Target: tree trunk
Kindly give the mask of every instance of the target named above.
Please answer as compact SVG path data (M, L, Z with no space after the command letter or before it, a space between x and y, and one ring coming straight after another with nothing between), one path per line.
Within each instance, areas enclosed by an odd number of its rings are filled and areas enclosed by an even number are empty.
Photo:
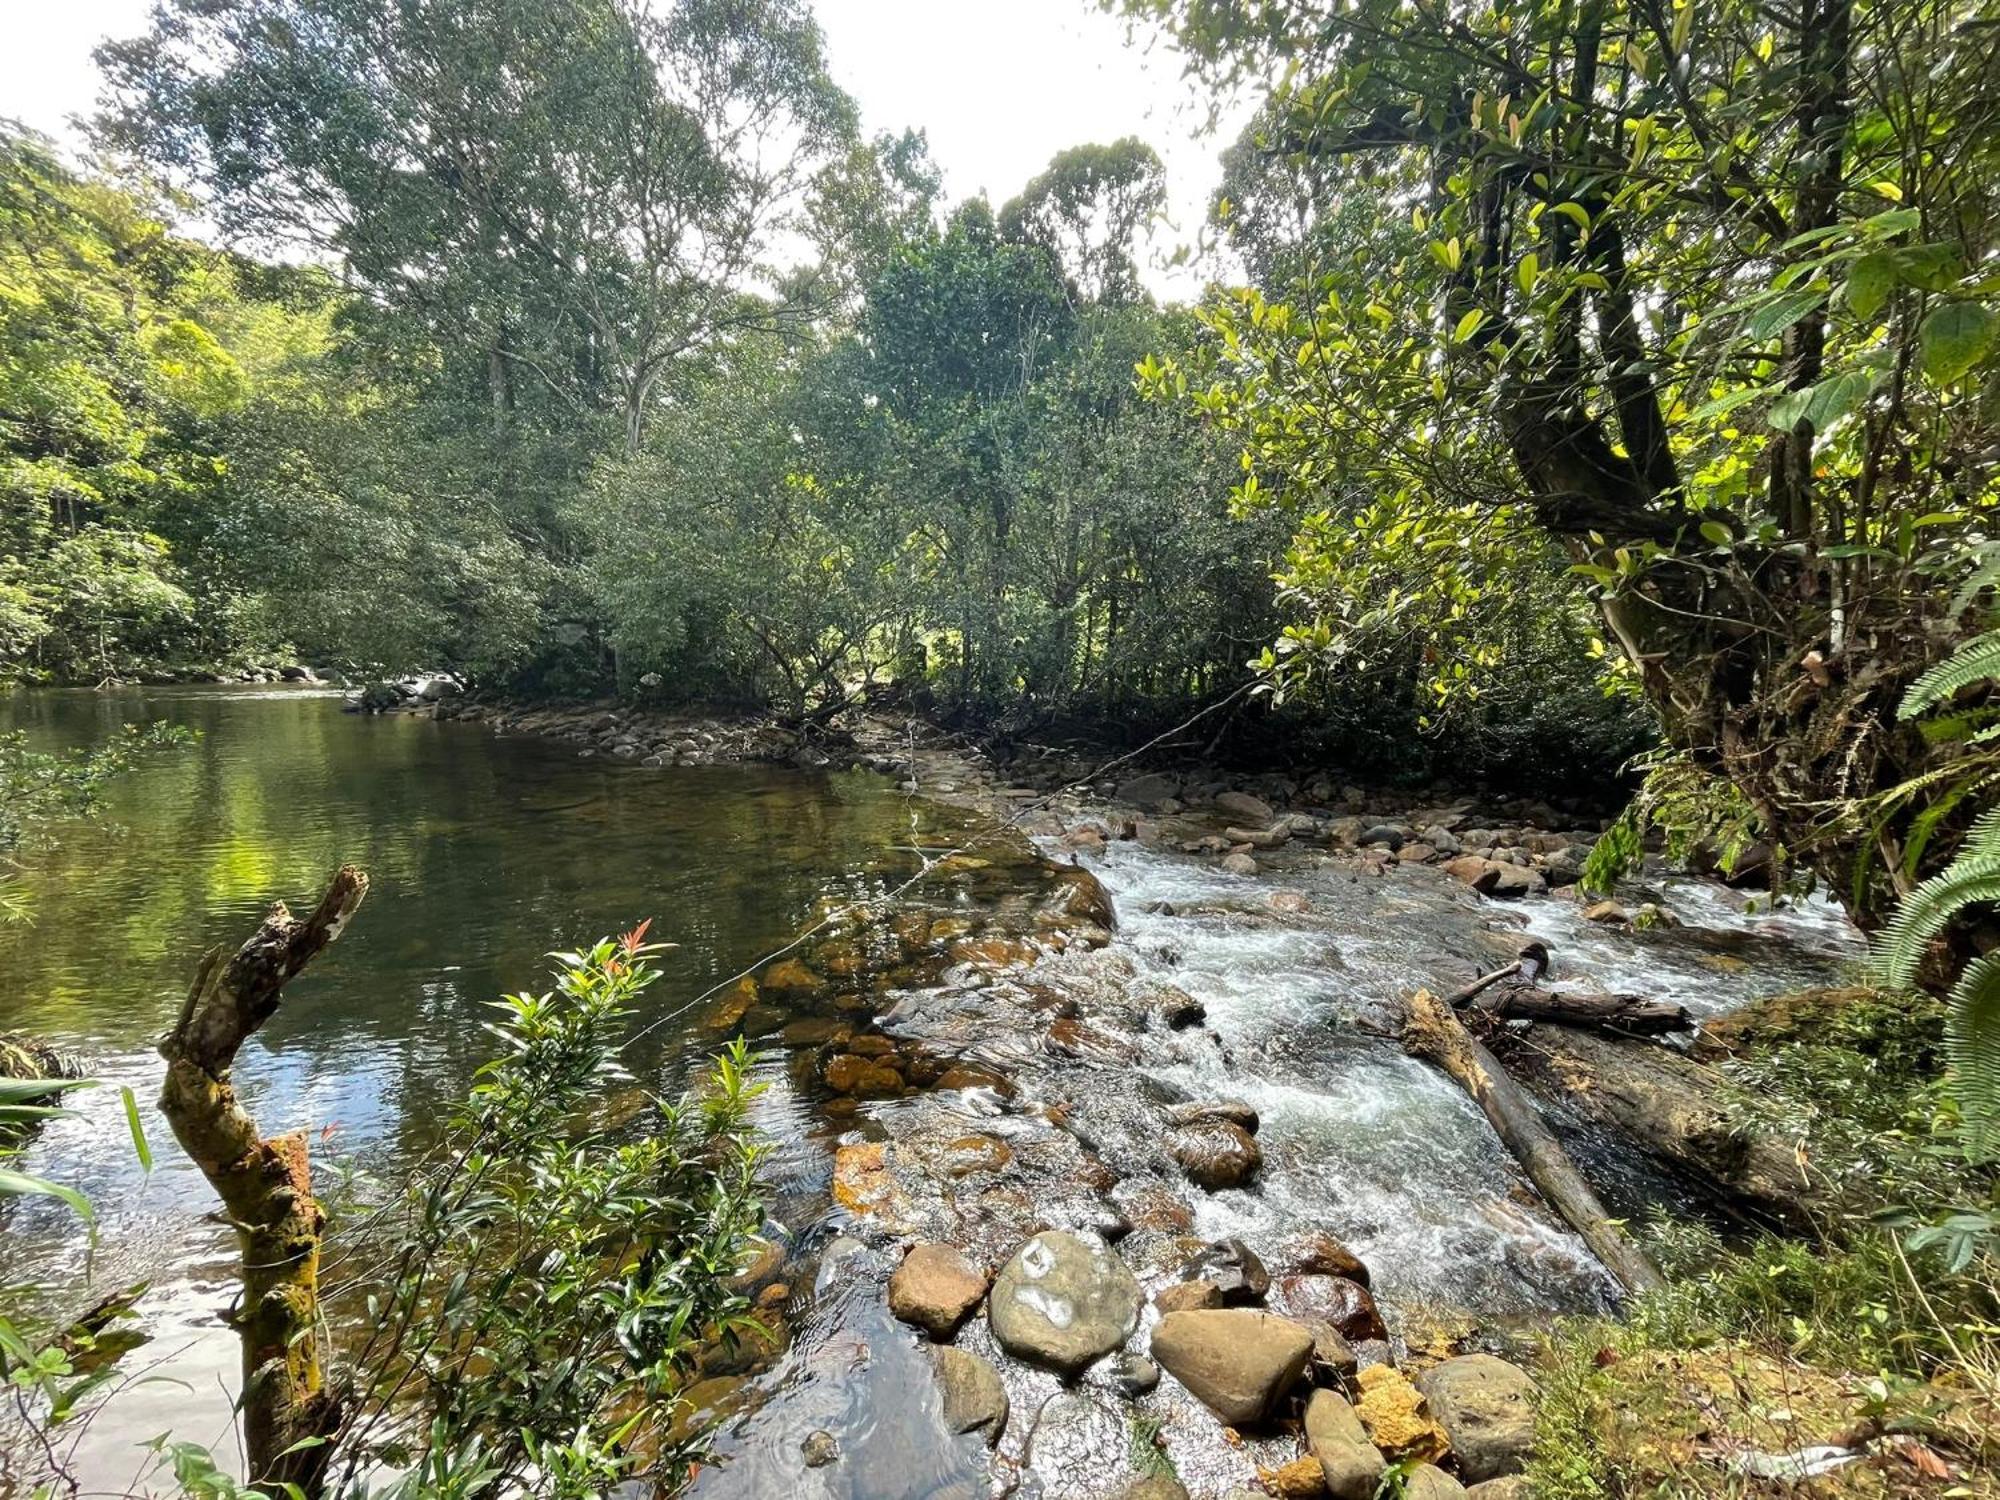
M1532 1101L1514 1084L1489 1051L1465 1029L1452 1005L1421 989L1411 1000L1402 1036L1406 1051L1436 1063L1462 1085L1480 1107L1536 1187L1630 1294L1659 1290L1665 1283L1649 1259L1624 1235L1543 1121Z
M240 1400L250 1481L265 1487L291 1483L312 1495L323 1478L330 1452L325 1442L339 1425L343 1397L325 1387L318 1356L318 1268L323 1215L310 1186L307 1135L302 1131L265 1139L238 1099L229 1075L238 1050L277 1011L282 987L320 951L338 938L368 890L367 876L346 865L334 877L311 916L299 922L281 902L273 904L263 923L232 957L215 948L204 955L180 1017L159 1046L168 1066L160 1103L177 1139L220 1198L238 1237L242 1267L241 1301L230 1319L240 1338L243 1376Z
M1556 1025L1534 1025L1522 1031L1502 1031L1491 1039L1492 1049L1511 1075L1545 1099L1559 1101L1583 1121L1629 1140L1705 1191L1791 1230L1811 1229L1817 1197L1794 1147L1777 1137L1743 1128L1721 1104L1727 1081L1719 1070L1670 1047L1617 1040Z

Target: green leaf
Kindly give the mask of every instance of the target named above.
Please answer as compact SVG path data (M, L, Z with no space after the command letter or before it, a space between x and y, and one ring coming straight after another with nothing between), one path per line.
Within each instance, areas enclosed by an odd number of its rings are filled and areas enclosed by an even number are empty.
M1529 252L1522 259L1517 268L1517 281L1523 296L1532 296L1539 272L1539 257L1535 252Z
M1924 374L1932 383L1943 385L1953 383L1969 371L1985 354L2000 326L2000 315L1982 304L1966 301L1943 304L1925 318L1919 330L1919 352Z
M139 1112L135 1094L129 1086L121 1086L122 1101L128 1128L135 1152L143 1171L149 1172L153 1169L154 1161Z
M1707 520L1700 523L1699 532L1706 540L1719 547L1726 547L1732 544L1734 537L1729 527L1719 521Z
M1887 302L1897 283L1896 259L1892 252L1874 251L1861 257L1851 267L1845 290L1845 301L1856 317L1866 321L1872 320Z
M1824 293L1813 287L1784 293L1763 304L1746 322L1745 330L1751 341L1763 343L1782 333L1819 305Z
M1770 426L1781 431L1788 431L1803 420L1817 431L1824 431L1865 401L1875 379L1870 372L1850 370L1839 373L1805 389L1789 392L1773 404L1769 416Z
M1463 343L1474 334L1486 319L1486 313L1479 309L1473 309L1462 316L1455 326L1452 338L1453 343Z
M88 1221L94 1217L90 1204L82 1194L67 1186L0 1167L0 1197L21 1196L45 1196L54 1197L66 1203L81 1217Z
M1774 388L1768 385L1738 389L1707 402L1692 413L1692 418L1698 420L1725 414L1768 394Z

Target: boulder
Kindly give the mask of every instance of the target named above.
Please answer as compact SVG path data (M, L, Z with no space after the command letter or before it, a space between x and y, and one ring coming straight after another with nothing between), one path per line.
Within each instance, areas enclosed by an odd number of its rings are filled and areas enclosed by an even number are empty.
M1171 1126L1184 1127L1219 1120L1235 1124L1251 1135L1255 1135L1259 1128L1260 1121L1255 1108L1242 1100L1224 1100L1194 1101L1170 1107L1166 1112L1166 1120Z
M1483 895L1503 899L1516 898L1544 890L1547 884L1539 873L1522 865L1475 855L1462 855L1444 863L1440 868Z
M1225 1304L1243 1304L1260 1302L1270 1287L1270 1276L1263 1263L1241 1238L1230 1237L1208 1246L1184 1267L1182 1274L1186 1279L1206 1281L1217 1288Z
M941 1393L943 1415L947 1426L955 1433L979 1432L990 1447L998 1445L1009 1415L1009 1399L1003 1382L991 1363L978 1355L950 1346L936 1346L931 1351L934 1372Z
M1399 850L1406 841L1406 832L1397 824L1377 823L1370 826L1360 834L1358 842L1361 847L1385 846L1393 850Z
M1334 1500L1374 1500L1387 1465L1385 1460L1369 1439L1366 1430L1346 1398L1332 1390L1315 1390L1305 1410L1304 1425L1308 1450L1321 1467L1325 1488Z
M987 1313L996 1339L1007 1352L1069 1375L1122 1345L1136 1326L1142 1302L1142 1290L1122 1262L1104 1244L1059 1231L1047 1231L1030 1238L1004 1265L992 1284Z
M1355 1383L1360 1395L1354 1409L1372 1441L1390 1460L1413 1459L1423 1463L1437 1459L1449 1452L1449 1439L1428 1410L1423 1394L1394 1367L1383 1363L1360 1370Z
M1204 1279L1195 1279L1172 1284L1162 1289L1154 1298L1154 1304L1162 1314L1220 1308L1224 1303L1222 1291L1217 1285Z
M1202 1024L1207 1018L1206 1008L1199 1000L1177 988L1167 985L1157 993L1152 1002L1154 1012L1169 1030L1182 1030Z
M1167 1141L1168 1151L1194 1184L1210 1192L1243 1186L1257 1173L1262 1161L1261 1150L1249 1132L1230 1120L1210 1119L1171 1131Z
M1584 908L1582 915L1585 920L1605 925L1630 926L1632 918L1625 907L1614 899L1603 899Z
M1238 791L1228 791L1220 794L1214 799L1215 808L1224 814L1257 826L1268 827L1275 820L1275 811L1270 804L1251 794Z
M1465 1492L1469 1500L1532 1500L1533 1494L1531 1482L1523 1476L1511 1476L1504 1478L1484 1481L1470 1486Z
M1150 811L1158 811L1162 804L1175 799L1179 790L1179 782L1174 778L1158 773L1139 776L1125 782L1117 788L1116 796L1119 800Z
M1359 1283L1343 1277L1320 1274L1297 1274L1276 1277L1268 1293L1269 1304L1277 1311L1307 1324L1326 1323L1350 1343L1387 1338L1386 1327L1371 1292Z
M1366 1287L1370 1284L1370 1269L1339 1239L1327 1230L1311 1230L1284 1241L1273 1257L1281 1272L1292 1274L1320 1274L1342 1277Z
M1259 871L1259 866L1253 857L1245 853L1232 853L1225 856L1220 863L1220 868L1227 873L1242 876L1255 876Z
M985 1295L988 1277L952 1245L925 1242L913 1248L888 1281L889 1310L901 1321L920 1327L939 1339L948 1339Z
M1458 1480L1432 1464L1421 1463L1406 1472L1403 1482L1403 1500L1461 1500L1467 1493Z
M1532 1453L1535 1429L1533 1379L1515 1366L1488 1354L1471 1354L1448 1360L1419 1376L1417 1384L1447 1436L1461 1476L1473 1482L1519 1473Z
M1255 1309L1223 1309L1169 1313L1153 1331L1150 1348L1155 1360L1231 1426L1259 1422L1272 1413L1280 1399L1302 1376L1311 1354L1312 1339L1306 1330L1287 1320Z

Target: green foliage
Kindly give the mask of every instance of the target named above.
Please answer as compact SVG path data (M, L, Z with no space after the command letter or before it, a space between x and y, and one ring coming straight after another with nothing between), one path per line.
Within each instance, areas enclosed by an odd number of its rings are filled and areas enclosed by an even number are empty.
M672 1431L681 1392L703 1341L756 1332L745 1301L727 1287L761 1218L755 1182L762 1149L751 1140L747 1114L757 1092L741 1042L716 1057L699 1092L676 1103L658 1102L642 1134L608 1129L592 1120L608 1089L631 1086L616 1049L635 1002L659 976L643 928L583 952L558 954L552 991L509 996L494 1005L500 1054L482 1068L456 1125L447 1165L429 1170L363 1226L400 1225L376 1275L348 1291L364 1296L370 1315L352 1355L357 1403L340 1435L335 1494L431 1499L516 1486L535 1473L537 1493L584 1499L630 1478L673 1484L699 1446L700 1434ZM369 1476L383 1463L403 1476L386 1482Z
M1740 790L1728 782L1699 768L1687 754L1667 751L1643 755L1634 764L1645 771L1641 785L1613 825L1597 840L1586 861L1580 884L1587 890L1605 895L1643 859L1647 836L1655 830L1664 836L1663 851L1669 862L1685 866L1698 858L1709 859L1726 875L1733 871L1742 854L1763 836L1762 819ZM1783 889L1783 878L1773 878L1773 890Z

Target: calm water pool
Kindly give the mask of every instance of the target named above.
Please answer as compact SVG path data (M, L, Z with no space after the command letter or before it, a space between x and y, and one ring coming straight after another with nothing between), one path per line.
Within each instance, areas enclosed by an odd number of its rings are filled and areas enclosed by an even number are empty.
M31 1201L0 1208L5 1281L19 1297L74 1307L83 1280L100 1292L145 1280L151 1358L175 1381L131 1390L87 1438L85 1468L106 1483L138 1467L133 1443L164 1429L204 1442L225 1434L236 1352L213 1316L227 1300L233 1242L152 1105L161 1067L153 1045L178 1008L197 957L208 945L240 943L274 897L308 906L342 860L371 873L372 895L347 936L289 988L282 1011L244 1051L236 1076L265 1133L302 1126L325 1132L314 1152L389 1179L426 1146L491 1048L482 1004L505 991L540 987L546 953L654 918L653 935L680 943L645 1003L652 1015L674 1008L788 939L824 902L875 895L916 868L916 847L947 842L970 826L961 813L902 797L881 777L738 766L652 769L577 757L574 749L421 718L349 716L326 691L216 688L24 693L0 698L0 722L50 746L92 743L127 722L166 719L197 729L200 740L116 784L103 823L60 830L59 846L25 856L31 922L0 927L0 1028L28 1031L80 1054L94 1075L138 1094L157 1163L140 1172L114 1088L77 1097L77 1116L48 1126L23 1164L87 1191L100 1210L96 1253L66 1209ZM696 1012L647 1036L627 1061L642 1081L673 1088L715 1040ZM784 1144L809 1126L776 1061L762 1123Z

